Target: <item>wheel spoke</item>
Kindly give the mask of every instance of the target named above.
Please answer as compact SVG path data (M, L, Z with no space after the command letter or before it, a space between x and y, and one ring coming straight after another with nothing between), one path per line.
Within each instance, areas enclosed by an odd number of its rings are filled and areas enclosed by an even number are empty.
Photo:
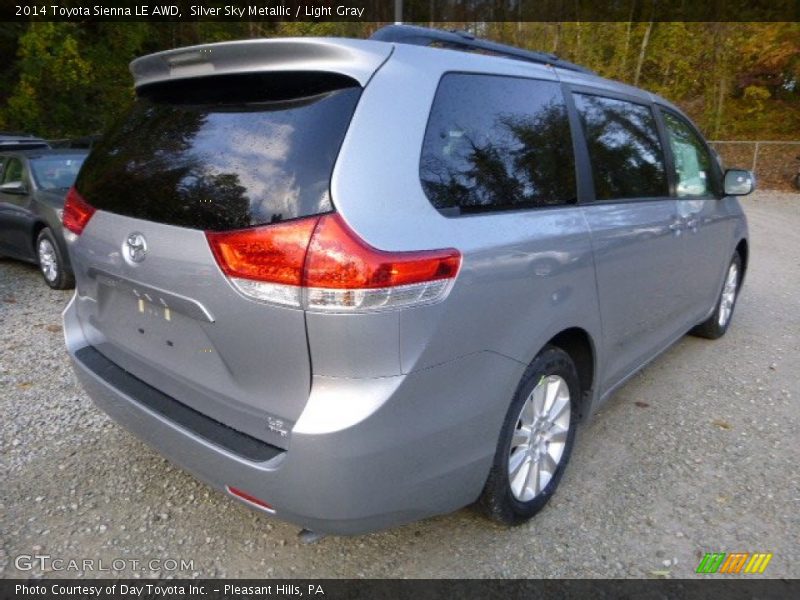
M532 462L528 452L521 452L521 459L517 468L513 476L510 477L511 488L515 496L519 498L523 497L525 487L530 474Z
M729 271L727 283L728 287L732 287L736 284L738 273L738 271L734 264Z
M558 425L555 425L548 434L547 439L551 444L560 444L565 443L567 439L568 429L562 427Z
M546 415L550 413L560 390L561 380L560 378L548 378L546 386L546 399L544 405L544 411L542 414Z
M531 419L530 423L533 423L537 417L543 414L545 409L545 386L541 381L534 389L529 400L531 403Z
M556 421L566 412L568 412L570 402L568 393L566 394L557 396L555 401L548 415L550 421Z
M536 417L535 400L535 390L528 398L525 403L521 412L519 421L524 425L530 428L534 422Z
M530 439L530 429L527 425L523 425L516 429L512 437L511 446L512 450L517 447L522 446L528 446Z
M527 478L525 484L525 488L531 490L532 498L539 494L540 490L539 484L541 467L539 461L532 463L527 475Z
M509 462L509 476L513 479L514 477L524 465L526 461L529 457L527 451L524 449L519 449L511 455Z
M557 467L557 463L553 456L548 452L546 452L540 461L542 470L546 471L548 473L552 476L554 474Z

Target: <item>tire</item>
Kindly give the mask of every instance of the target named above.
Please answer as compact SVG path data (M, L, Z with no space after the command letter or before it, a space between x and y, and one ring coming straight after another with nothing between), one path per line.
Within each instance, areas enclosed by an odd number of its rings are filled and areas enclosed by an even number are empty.
M45 282L50 288L60 290L74 288L74 277L72 273L66 266L64 257L50 229L45 227L39 234L36 241L36 254L40 272Z
M708 319L691 330L692 335L709 339L718 339L725 334L731 322L742 278L742 264L740 255L736 252L733 257L726 273L725 280L713 313Z
M478 503L490 518L502 524L512 526L526 522L542 509L550 499L558 485L569 459L574 442L581 391L576 368L568 354L554 346L546 346L527 368L507 413L500 435L494 461ZM543 407L551 406L550 421L556 424L548 430L545 420L522 411L529 409L537 399L545 401ZM534 434L519 433L526 415ZM555 389L556 395L552 403L548 402L547 393ZM512 462L520 466L509 473ZM537 425L543 428L537 437ZM564 405L564 392L569 393ZM545 454L535 455L543 449ZM560 416L555 415L561 406Z

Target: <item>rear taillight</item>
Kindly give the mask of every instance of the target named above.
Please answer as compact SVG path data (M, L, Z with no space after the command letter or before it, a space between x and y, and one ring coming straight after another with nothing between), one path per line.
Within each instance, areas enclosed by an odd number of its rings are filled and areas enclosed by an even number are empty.
M304 274L307 307L315 309L354 310L368 310L397 307L432 302L444 297L458 271L461 259L460 253L453 249L412 252L385 252L369 246L354 233L336 213L321 217L309 245Z
M63 208L62 223L66 229L76 235L80 235L95 212L95 208L88 204L73 186L68 191Z
M309 243L318 221L318 216L266 226L228 232L207 232L206 236L219 266L236 288L244 294L257 300L291 306L300 306L302 299L301 290L304 264Z
M461 254L453 249L407 252L387 252L370 247L349 228L337 213L273 225L230 232L206 232L209 243L220 267L239 291L250 297L261 301L316 310L347 311L370 311L436 302L446 296L460 266Z

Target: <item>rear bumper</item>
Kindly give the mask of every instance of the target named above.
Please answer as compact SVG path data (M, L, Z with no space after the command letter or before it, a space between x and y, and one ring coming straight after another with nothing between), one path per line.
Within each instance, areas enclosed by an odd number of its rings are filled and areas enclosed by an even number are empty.
M287 451L276 450L265 460L254 460L234 451L238 446L223 437L213 442L207 431L148 402L141 397L141 387L125 385L111 366L104 370L86 360L89 353L72 301L64 312L65 336L76 374L92 400L112 418L175 463L217 489L237 488L271 505L277 518L323 533L358 534L452 511L476 500L488 474L505 411L525 366L492 352L477 353L406 375L368 379L315 377L308 403L291 433Z

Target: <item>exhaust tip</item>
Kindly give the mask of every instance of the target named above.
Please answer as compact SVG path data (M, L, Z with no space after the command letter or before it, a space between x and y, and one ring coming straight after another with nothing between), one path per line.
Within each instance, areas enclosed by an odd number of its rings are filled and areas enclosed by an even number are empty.
M325 534L312 531L304 528L298 534L298 538L299 542L306 545L313 544L318 542L325 537Z

